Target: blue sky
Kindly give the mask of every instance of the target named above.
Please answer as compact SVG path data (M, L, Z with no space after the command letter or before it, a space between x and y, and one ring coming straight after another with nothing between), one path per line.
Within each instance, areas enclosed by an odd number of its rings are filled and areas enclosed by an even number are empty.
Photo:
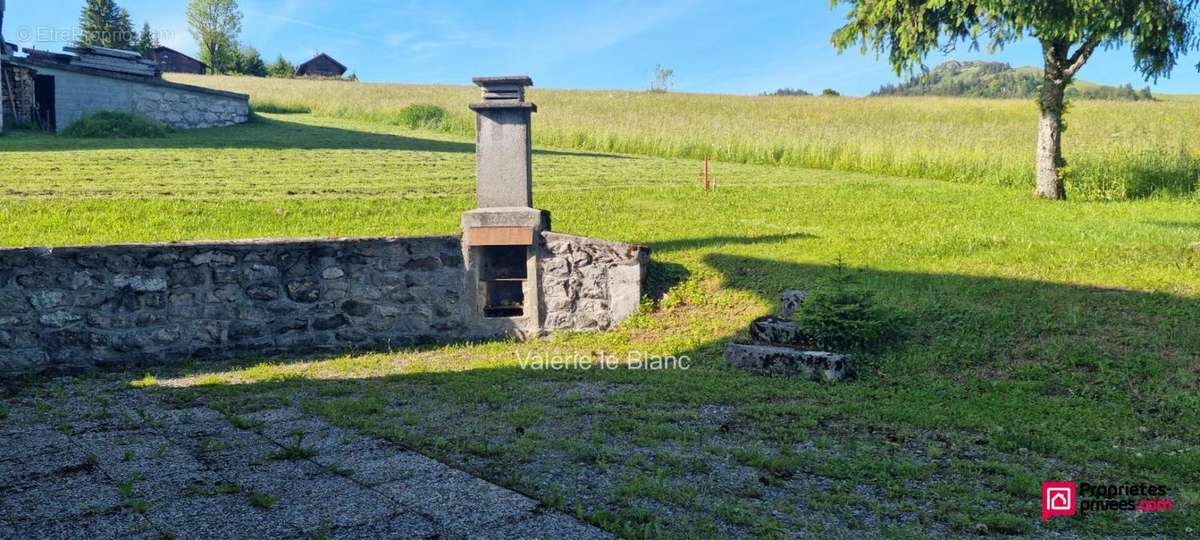
M775 1L666 0L661 2L613 0L561 1L241 0L245 21L241 40L259 49L268 61L281 54L296 62L325 51L351 68L362 80L465 84L472 76L486 74L530 74L539 87L643 89L648 86L657 63L674 69L676 91L752 94L791 86L816 91L829 86L848 94L864 94L896 78L887 64L854 49L839 56L829 44L829 35L842 22L845 10L831 11L826 0ZM8 40L57 51L76 26L82 0L9 0L4 32ZM145 20L163 34L164 44L194 54L197 48L186 28L183 0L118 0L132 15L138 27ZM1109 84L1145 84L1133 70L1129 49L1099 52L1080 75L1086 79ZM1192 55L1168 78L1153 87L1160 92L1200 93L1199 55ZM957 60L991 58L1022 66L1039 64L1037 42L1026 40L994 56L963 50L948 56ZM940 55L929 59L930 66L945 59Z

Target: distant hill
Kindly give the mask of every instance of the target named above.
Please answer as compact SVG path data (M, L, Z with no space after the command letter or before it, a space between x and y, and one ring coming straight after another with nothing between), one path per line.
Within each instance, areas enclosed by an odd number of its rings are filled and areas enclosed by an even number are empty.
M1041 70L1033 67L1012 68L1008 63L979 61L961 62L951 60L940 65L930 71L927 78L914 77L898 85L885 85L870 95L877 96L935 96L1020 99L1036 97L1041 80ZM1148 87L1138 91L1129 84L1121 86L1109 86L1078 80L1067 89L1068 98L1111 100L1154 100L1153 95Z

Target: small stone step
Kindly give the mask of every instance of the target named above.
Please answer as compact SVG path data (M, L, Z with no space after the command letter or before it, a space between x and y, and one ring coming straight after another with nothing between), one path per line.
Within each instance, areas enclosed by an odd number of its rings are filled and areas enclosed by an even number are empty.
M806 351L783 347L735 343L728 343L725 353L725 359L730 366L755 373L798 376L815 381L842 381L851 373L852 358L848 355L819 351Z
M754 320L748 328L753 342L765 345L794 346L803 346L808 338L793 321L771 316L766 316Z
M808 295L807 291L803 290L792 290L781 293L781 305L780 318L789 320L793 318L795 312L806 299Z

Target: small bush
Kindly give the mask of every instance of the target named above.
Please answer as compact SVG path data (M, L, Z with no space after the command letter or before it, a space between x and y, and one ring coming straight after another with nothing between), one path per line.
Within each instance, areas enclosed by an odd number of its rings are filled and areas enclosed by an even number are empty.
M858 350L871 350L880 348L898 337L898 326L894 314L878 305L873 295L855 284L852 277L839 262L835 273L828 285L815 289L800 307L794 319L817 346L833 351Z
M400 111L398 118L398 124L414 129L440 129L449 117L449 113L444 109L436 105L422 104L413 104L407 106Z
M67 126L61 133L64 137L79 138L109 138L113 139L134 138L159 138L164 137L170 132L169 128L155 121L136 115L120 112L98 112L86 115Z

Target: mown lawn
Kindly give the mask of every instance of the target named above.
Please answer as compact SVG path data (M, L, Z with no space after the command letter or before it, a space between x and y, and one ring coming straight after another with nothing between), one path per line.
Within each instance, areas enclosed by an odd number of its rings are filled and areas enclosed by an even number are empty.
M744 96L626 91L546 89L534 86L528 98L541 106L534 120L533 143L556 148L700 159L707 155L721 162L772 164L1032 189L1037 113L1035 101L925 97L885 97L853 98ZM1064 138L1064 153L1071 166L1066 186L1072 197L1100 200L1135 199L1158 195L1196 197L1200 173L1200 97L1163 95L1150 102L1072 100L1067 118L1069 129ZM171 80L250 94L254 107L311 111L314 115L413 127L424 125L464 137L474 134L474 118L464 104L478 99L478 89L464 81L462 85L383 84L171 74ZM432 105L441 108L441 115L413 114L409 106Z
M238 363L155 369L150 391L171 399L205 402L233 414L295 402L333 422L397 441L519 490L627 537L840 535L869 536L1073 533L1188 536L1200 529L1200 232L1200 208L1194 200L1158 199L1113 203L1036 201L1020 190L770 166L717 164L718 193L700 192L694 161L541 151L535 157L535 204L553 211L556 230L651 245L655 252L644 311L612 333L568 335L525 343L470 344L326 358L257 358ZM0 138L0 245L25 245L297 235L398 235L453 232L460 212L473 204L474 165L471 144L445 135L290 114L243 127L174 135L162 140L78 142L21 133ZM839 260L904 321L904 339L889 350L857 357L857 380L835 385L746 375L723 368L721 348L753 319L774 309L778 292L828 280ZM1097 483L1153 482L1169 486L1176 511L1150 515L1105 512L1041 523L1039 487L1043 479ZM627 357L630 353L689 356L690 370L531 370L520 363L539 356ZM143 371L114 375L142 380Z

